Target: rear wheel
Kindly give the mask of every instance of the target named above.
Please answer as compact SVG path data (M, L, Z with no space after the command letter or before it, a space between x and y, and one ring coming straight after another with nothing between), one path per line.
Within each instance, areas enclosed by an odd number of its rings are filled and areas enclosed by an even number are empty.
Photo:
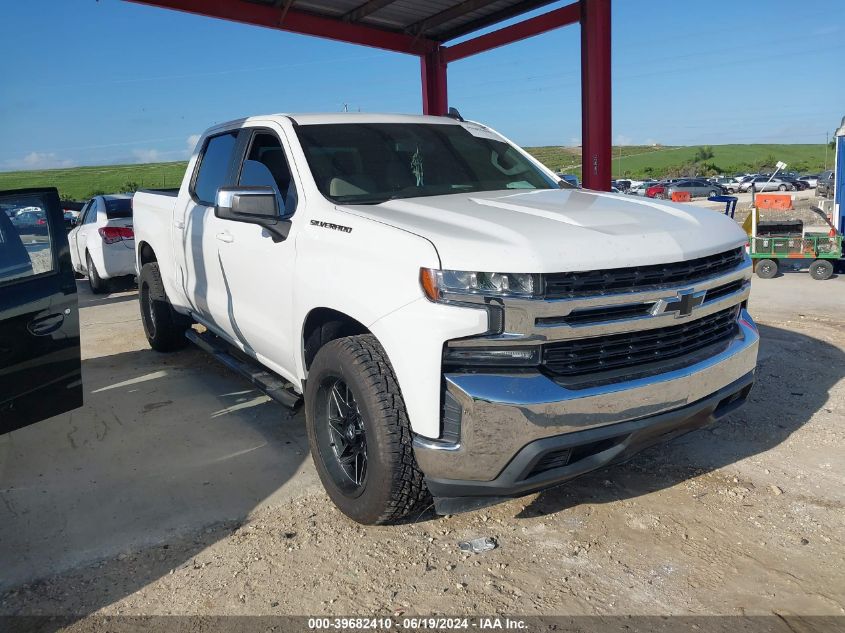
M778 265L775 260L767 259L759 259L756 264L755 269L757 276L763 279L770 279L776 276L778 271Z
M834 271L833 264L827 260L820 259L814 261L809 268L809 272L812 278L818 280L827 280L833 275Z
M108 281L101 278L92 260L90 253L86 253L86 257L87 275L91 291L95 294L102 294L108 291Z
M143 265L139 278L139 301L143 327L150 346L156 351L167 352L183 348L188 342L184 334L191 324L191 319L175 311L167 298L161 278L158 264L154 262Z
M654 197L657 199L661 200L665 199L665 194L661 193L657 193Z
M382 347L372 335L360 335L330 341L318 351L310 368L305 394L306 424L312 457L323 485L335 505L351 519L364 524L393 523L425 510L431 500L413 453L411 431L402 396L390 363Z

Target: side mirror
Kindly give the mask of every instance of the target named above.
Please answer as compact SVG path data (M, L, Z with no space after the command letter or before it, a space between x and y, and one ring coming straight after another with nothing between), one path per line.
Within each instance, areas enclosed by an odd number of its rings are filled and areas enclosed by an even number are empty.
M222 219L259 225L266 229L271 235L275 243L287 238L291 224L288 219L280 216L277 196L272 187L255 187L222 187L218 190L216 198L215 215Z

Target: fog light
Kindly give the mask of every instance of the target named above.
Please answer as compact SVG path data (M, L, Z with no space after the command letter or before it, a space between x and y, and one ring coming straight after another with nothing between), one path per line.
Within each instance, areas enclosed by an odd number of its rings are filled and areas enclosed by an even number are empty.
M451 365L466 366L534 366L539 363L540 355L539 348L452 348L447 347L444 352L444 363Z

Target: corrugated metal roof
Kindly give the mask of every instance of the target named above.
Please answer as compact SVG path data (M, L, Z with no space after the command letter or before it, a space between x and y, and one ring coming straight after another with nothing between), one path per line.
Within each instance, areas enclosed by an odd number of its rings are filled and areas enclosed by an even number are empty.
M365 25L397 33L402 33L442 42L450 40L554 2L556 0L247 0L252 3L278 7L281 11L293 9L323 17L341 20L345 22Z

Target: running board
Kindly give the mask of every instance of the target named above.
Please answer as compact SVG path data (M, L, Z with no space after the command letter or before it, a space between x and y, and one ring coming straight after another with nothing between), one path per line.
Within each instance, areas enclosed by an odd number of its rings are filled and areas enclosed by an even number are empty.
M210 354L223 364L248 380L260 390L274 400L291 409L297 409L302 402L301 396L294 391L291 383L283 380L276 375L268 371L256 362L238 358L229 351L229 344L210 332L200 333L190 327L185 333L186 338L203 350Z

